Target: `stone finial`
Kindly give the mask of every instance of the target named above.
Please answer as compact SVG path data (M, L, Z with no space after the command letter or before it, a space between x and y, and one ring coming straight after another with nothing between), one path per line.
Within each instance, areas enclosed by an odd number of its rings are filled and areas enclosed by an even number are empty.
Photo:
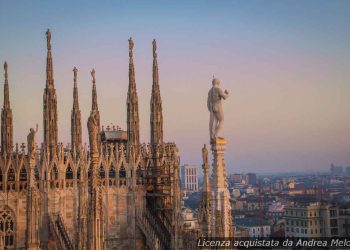
M156 39L153 39L152 46L153 44L153 57L156 58L157 57L157 53L156 52L157 48Z
M95 69L93 68L91 72L91 75L93 79L93 83L96 83L95 74Z
M51 33L49 29L48 28L46 32L47 42L47 49L50 50L51 50Z
M4 70L5 74L4 72L5 80L6 82L8 78L8 70L7 72L8 68L8 65L6 61L5 60L4 66Z
M76 86L77 80L77 75L78 69L74 66L73 70L74 74L74 86Z
M206 145L205 143L202 149L202 155L203 165L208 165L208 151L206 147Z
M133 57L133 53L134 43L132 37L130 37L128 41L129 41L129 57L132 58Z

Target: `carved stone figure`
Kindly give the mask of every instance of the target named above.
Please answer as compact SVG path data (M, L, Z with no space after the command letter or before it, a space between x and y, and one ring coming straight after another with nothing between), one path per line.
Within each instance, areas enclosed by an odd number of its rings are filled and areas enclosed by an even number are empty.
M228 92L227 90L223 91L219 86L220 85L220 81L218 79L214 78L212 82L213 87L209 90L208 95L207 102L207 106L210 113L210 121L209 125L210 135L211 140L213 140L218 137L219 133L221 130L223 125L224 117L221 100L223 99L225 100L228 96Z
M130 36L129 43L129 56L132 57L133 56L133 52L131 51L133 51L134 43L132 38Z
M27 137L28 151L28 155L31 157L29 158L33 158L35 155L36 144L35 137L38 130L38 124L36 124L36 129L30 128L30 132Z
M208 151L206 147L206 145L205 143L202 149L202 155L203 163L204 165L208 165Z
M156 49L157 50L156 40L155 39L152 41L153 49L153 56L154 58L157 57Z
M49 29L48 29L46 33L47 41L47 48L50 49L51 49L51 33Z
M98 137L99 131L97 117L98 114L94 112L92 112L89 117L88 122L88 130L89 134L90 150L91 155L98 153Z
M96 81L95 76L95 69L93 69L92 68L91 75L93 79L93 83L97 82Z

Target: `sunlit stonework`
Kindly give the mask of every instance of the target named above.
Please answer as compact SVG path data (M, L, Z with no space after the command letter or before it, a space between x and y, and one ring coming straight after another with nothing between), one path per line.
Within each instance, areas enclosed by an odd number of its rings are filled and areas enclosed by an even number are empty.
M92 69L92 106L87 125L89 133L89 147L82 145L82 121L78 98L78 69L73 68L73 107L71 113L71 143L65 146L59 143L57 101L54 79L51 46L51 34L49 29L46 33L47 43L46 85L43 98L43 121L44 141L40 146L35 143L37 129L30 129L27 144L16 144L13 150L13 123L9 97L8 64L4 65L5 73L4 100L1 119L0 199L0 248L31 249L182 249L181 203L179 177L179 156L176 144L163 142L163 127L162 106L159 83L156 41L153 41L153 81L150 108L151 144L140 144L138 100L133 59L133 39L129 39L129 86L127 96L127 131L100 129L100 113L97 103L97 73Z

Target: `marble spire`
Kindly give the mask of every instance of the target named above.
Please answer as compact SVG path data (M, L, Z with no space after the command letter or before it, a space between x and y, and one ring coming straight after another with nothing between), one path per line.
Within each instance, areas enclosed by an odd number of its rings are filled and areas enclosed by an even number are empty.
M44 143L47 149L48 147L52 158L56 154L56 150L58 139L58 127L57 100L56 91L54 87L53 71L53 67L51 49L51 33L49 28L46 33L47 43L47 54L46 77L46 86L44 90L43 102L44 106L43 118L44 130Z
M153 77L152 94L150 103L151 109L150 126L151 124L151 144L154 145L158 145L163 143L163 123L162 106L162 102L160 93L159 80L158 69L157 54L156 50L157 50L156 40L154 39L152 43L153 45Z
M6 61L4 64L4 74L5 78L4 91L4 102L1 114L1 152L3 156L6 152L6 154L9 155L11 154L13 145L13 118L12 111L10 105L9 91L8 74L8 65Z
M128 140L129 144L134 146L134 149L136 153L138 152L140 143L139 126L139 119L138 98L135 77L135 72L133 58L133 51L134 43L131 37L129 40L129 82L127 98L127 126Z
M77 74L78 70L75 66L73 69L74 77L73 98L73 107L71 113L71 143L72 149L73 151L77 151L80 147L82 144L82 133L81 116L81 112L79 108L78 92L77 81Z

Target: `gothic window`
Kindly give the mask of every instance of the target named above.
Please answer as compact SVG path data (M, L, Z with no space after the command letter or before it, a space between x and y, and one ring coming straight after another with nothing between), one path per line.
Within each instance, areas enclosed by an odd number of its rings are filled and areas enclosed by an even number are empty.
M121 178L125 178L126 176L126 171L123 165L122 165L119 171L119 177Z
M111 166L109 170L109 186L116 185L116 172L114 166Z
M20 178L19 176L20 180L21 181L27 181L27 172L25 168L23 166L20 171Z
M119 184L120 186L125 185L126 185L126 181L125 179L126 175L126 171L123 165L123 163L119 171Z
M14 222L11 211L9 209L5 209L5 210L0 211L0 234L3 236L1 236L4 241L4 243L3 241L5 247L13 248L14 246L15 239L14 236Z
M102 165L102 163L99 169L99 177L102 179L106 178L105 177L105 171Z
M116 176L116 172L114 167L112 166L109 171L109 178L115 178Z
M143 172L143 168L139 165L137 168L136 172L137 184L143 184L143 178L144 174Z
M55 164L54 167L52 169L50 173L51 187L52 188L59 188L58 175L58 170Z
M7 174L7 189L8 191L15 190L15 183L16 179L15 172L12 166L10 166L10 167Z
M27 188L27 172L25 168L23 166L20 171L19 180L20 180L19 189L22 190Z
M73 187L73 171L69 163L68 166L66 170L65 177L66 180L65 185L66 183L66 188Z
M70 165L69 164L66 170L66 177L65 178L69 180L73 179L73 171Z

